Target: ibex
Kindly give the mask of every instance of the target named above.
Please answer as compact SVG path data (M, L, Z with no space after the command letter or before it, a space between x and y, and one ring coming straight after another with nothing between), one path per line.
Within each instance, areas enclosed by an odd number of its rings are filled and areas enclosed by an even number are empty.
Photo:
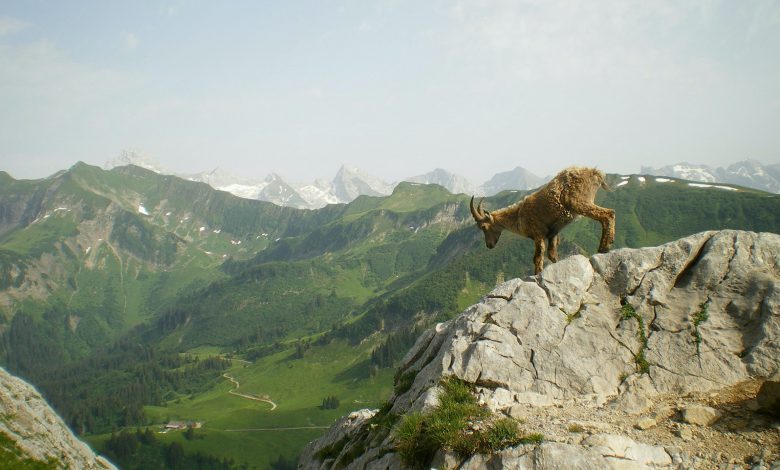
M486 246L490 249L495 247L503 230L507 230L532 239L535 245L534 259L535 275L542 271L545 248L549 259L553 262L558 262L558 253L559 233L566 225L584 215L601 223L602 233L598 252L607 252L614 241L615 213L613 209L603 208L593 203L599 187L609 190L602 172L594 168L571 167L562 171L545 185L520 201L510 206L490 212L483 210L481 200L475 209L473 196L470 203L470 210L478 226L484 233Z

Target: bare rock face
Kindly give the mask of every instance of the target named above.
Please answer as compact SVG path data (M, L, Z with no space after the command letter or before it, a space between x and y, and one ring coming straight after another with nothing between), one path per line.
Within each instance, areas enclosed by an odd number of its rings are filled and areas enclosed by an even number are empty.
M767 413L780 417L780 381L766 381L762 386L758 393L757 398L759 409Z
M49 406L37 391L29 384L0 368L0 431L14 441L27 457L43 462L50 461L59 468L68 469L87 469L91 470L116 469L111 463L96 454L73 434L63 421Z
M392 398L392 412L399 415L434 408L441 378L452 375L476 385L480 401L496 413L522 419L524 430L545 434L544 444L518 446L490 456L477 455L465 460L443 453L461 468L680 468L690 466L712 468L742 461L752 452L759 454L766 447L780 449L780 440L773 423L747 409L762 381L780 373L780 235L737 231L702 232L658 247L619 250L586 258L577 254L547 267L540 275L506 282L457 317L424 333L402 361L398 374L417 374L410 389ZM350 462L354 468L387 468L400 465L391 437ZM678 413L691 405L709 406L720 419L708 428L689 429ZM730 446L728 431L743 426L758 433L743 444ZM302 468L320 468L322 462L313 457L322 445L316 440L301 460ZM569 422L586 418L583 434L566 430ZM641 416L650 418L658 424L641 430L633 426ZM690 435L690 442L679 439L681 434ZM767 458L780 460L776 452Z

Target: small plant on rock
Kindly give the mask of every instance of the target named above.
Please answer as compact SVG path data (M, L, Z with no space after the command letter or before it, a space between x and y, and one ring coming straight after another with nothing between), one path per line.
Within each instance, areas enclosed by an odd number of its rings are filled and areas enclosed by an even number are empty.
M697 351L697 355L700 355L700 346L702 342L702 337L699 328L700 325L705 322L709 319L708 306L708 302L703 302L705 303L700 304L700 310L696 312L692 315L692 322L694 327L694 331L693 335L696 346Z
M568 431L574 433L581 433L585 431L584 427L578 423L573 423L568 426Z
M517 421L507 417L496 418L490 410L478 404L472 385L453 377L442 379L440 385L443 391L439 396L439 405L428 413L410 413L403 418L395 430L397 450L405 464L414 468L426 468L438 449L442 448L453 451L464 457L477 453L491 453L507 447L523 443L540 443L539 436L533 435L523 437Z
M637 338L640 343L640 351L634 354L634 358L636 366L637 372L643 373L649 373L649 369L650 365L645 356L645 351L647 347L648 340L645 331L644 323L643 319L630 304L624 299L621 300L622 306L621 311L623 319L634 319L638 322L637 329Z
M417 411L406 415L395 430L395 436L397 443L397 450L404 462L413 467L418 464L422 467L424 462L430 462L438 448L437 444L430 436L427 432L428 427L425 416Z
M520 441L520 443L525 444L532 444L537 445L541 444L544 440L544 436L542 434L538 433L533 433L523 437Z
M368 423L371 429L378 427L389 429L395 424L399 416L391 411L393 404L391 401L386 401L379 409L373 417L369 419Z

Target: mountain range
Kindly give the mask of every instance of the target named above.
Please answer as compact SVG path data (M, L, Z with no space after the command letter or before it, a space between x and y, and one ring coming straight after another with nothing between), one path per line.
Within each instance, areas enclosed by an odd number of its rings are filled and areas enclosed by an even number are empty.
M495 249L487 250L468 209L468 195L451 193L438 184L398 183L389 196L359 195L347 204L332 204L318 210L303 210L235 196L205 184L129 164L108 170L80 163L41 180L17 180L0 171L0 365L36 385L72 428L123 468L152 468L129 446L120 446L110 430L164 425L172 421L206 422L191 441L176 433L160 435L148 454L164 455L162 448L178 442L188 452L200 452L263 467L279 459L292 459L339 416L358 407L378 407L393 389L393 368L424 328L449 319L479 299L499 281L529 275L533 250L531 241L506 234ZM600 191L596 203L617 211L616 248L654 245L704 230L730 228L780 233L780 196L723 184L693 183L675 178L607 175L614 192ZM563 230L560 256L596 252L599 230L595 221L583 220ZM490 210L518 201L527 191L505 191L484 200ZM365 187L343 184L343 191L366 191ZM248 430L295 428L270 434Z
M655 168L643 165L640 173L661 176L666 176L706 183L725 183L738 185L775 193L780 193L780 164L771 164L765 165L755 160L744 160L725 167L714 167L702 164L681 163Z
M319 179L311 183L286 182L279 174L271 173L263 180L256 180L231 174L219 168L205 172L177 175L183 178L206 183L215 188L245 198L267 201L282 206L309 209L321 208L329 204L348 203L360 195L379 196L389 196L398 183L388 183L353 166L343 165L331 181ZM764 165L756 160L745 160L725 168L683 163L656 168L642 165L640 174L666 176L706 183L728 183L780 194L780 164ZM498 173L482 184L474 184L465 177L440 168L424 174L405 178L401 181L440 185L453 194L465 194L481 196L491 196L505 190L525 190L539 187L551 177L540 177L521 167L511 170ZM146 156L133 151L125 151L104 165L106 169L131 164L162 174L174 174Z
M193 181L204 182L216 189L228 192L240 197L266 201L282 206L309 209L321 208L329 204L348 203L361 195L374 196L388 196L400 182L388 183L354 166L344 164L330 181L319 179L309 183L298 183L285 181L279 174L272 173L262 180L255 180L250 178L233 175L219 168L209 171L191 174L178 174L177 176ZM496 174L491 179L480 185L473 184L464 177L440 168L424 174L404 178L402 181L426 184L438 184L454 194L466 194L484 196L490 196L505 190L524 190L537 187L549 179L539 177L520 167ZM149 158L134 151L123 151L119 156L105 163L103 168L108 169L132 164L162 174L174 174Z

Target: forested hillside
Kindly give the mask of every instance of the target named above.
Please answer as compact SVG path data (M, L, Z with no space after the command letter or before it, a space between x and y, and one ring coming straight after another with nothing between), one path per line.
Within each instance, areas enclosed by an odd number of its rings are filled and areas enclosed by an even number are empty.
M198 419L193 415L214 416L202 432L206 439L181 441L184 450L196 450L241 462L269 462L288 459L324 425L348 409L380 404L391 385L392 368L425 326L449 318L484 295L497 281L532 274L532 242L507 233L494 250L487 250L468 213L468 195L452 195L439 186L403 183L388 197L360 197L348 205L334 205L318 210L297 210L239 198L203 185L129 166L107 171L80 164L45 181L17 181L0 173L0 224L2 364L36 384L76 431L93 436L97 447L108 449L112 429L163 424L167 418ZM678 180L611 176L612 192L600 191L596 203L617 210L616 247L654 245L704 230L728 228L780 232L780 196L742 188L695 187ZM562 232L561 255L595 252L601 228L591 220L580 220ZM235 377L256 397L269 396L278 410L236 395L223 374ZM266 437L228 429L298 426L307 429ZM524 192L505 192L484 201L489 210L518 201ZM252 442L254 450L232 442ZM165 446L180 441L168 436Z

